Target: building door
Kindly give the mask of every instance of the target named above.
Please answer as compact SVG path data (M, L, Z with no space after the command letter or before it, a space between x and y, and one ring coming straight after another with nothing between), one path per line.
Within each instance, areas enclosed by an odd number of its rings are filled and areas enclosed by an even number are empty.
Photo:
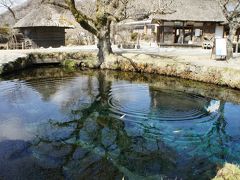
M158 26L157 29L157 43L164 43L164 27L162 26Z

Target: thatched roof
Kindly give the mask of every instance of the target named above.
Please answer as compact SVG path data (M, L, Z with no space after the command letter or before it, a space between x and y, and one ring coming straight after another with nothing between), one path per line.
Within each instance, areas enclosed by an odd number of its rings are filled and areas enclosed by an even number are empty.
M33 27L55 27L68 28L72 28L74 27L73 23L64 16L62 12L58 11L53 5L47 4L43 4L38 8L33 10L23 18L17 22L14 26L14 28Z
M174 13L163 15L153 15L151 18L154 20L158 20L177 21L186 21L207 22L222 22L226 21L226 20L223 14L220 6L217 1L218 0L173 0L173 3L170 8L171 11L175 11Z

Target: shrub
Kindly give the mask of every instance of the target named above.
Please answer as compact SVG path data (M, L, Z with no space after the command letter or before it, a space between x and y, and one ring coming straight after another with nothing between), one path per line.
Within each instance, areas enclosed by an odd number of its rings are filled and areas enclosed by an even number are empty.
M7 27L0 27L0 35L9 35L10 33L10 29Z
M138 33L137 32L133 32L132 34L131 32L131 41L137 41L138 37Z

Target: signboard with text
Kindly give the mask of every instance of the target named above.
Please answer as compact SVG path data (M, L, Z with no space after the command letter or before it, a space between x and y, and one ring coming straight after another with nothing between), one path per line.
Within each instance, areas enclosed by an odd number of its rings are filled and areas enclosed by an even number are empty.
M222 38L216 38L216 56L227 56L227 43L226 39Z

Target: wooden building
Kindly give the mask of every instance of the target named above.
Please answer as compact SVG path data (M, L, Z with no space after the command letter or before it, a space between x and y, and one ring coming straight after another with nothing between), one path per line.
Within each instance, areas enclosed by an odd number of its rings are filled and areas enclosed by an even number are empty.
M156 37L152 39L162 46L186 46L195 47L202 46L206 42L207 44L213 42L215 37L224 37L224 25L222 25L226 20L223 14L220 6L216 0L174 0L169 8L169 13L163 14L156 14L151 16L148 20L142 21L129 22L121 25L126 28L128 26L131 31L150 36L151 35Z
M158 25L157 30L157 42L163 44L181 44L198 45L202 45L203 41L208 40L212 40L216 37L224 37L224 27L221 23L225 22L225 18L223 14L220 6L216 0L198 0L193 2L193 0L175 0L172 8L173 12L168 14L162 15L155 15L151 17L153 23Z
M43 48L64 46L65 44L65 29L73 28L74 26L65 18L61 12L56 9L53 5L46 4L42 4L38 9L33 10L23 18L16 23L14 27L15 28L19 29L19 30L24 36L24 41L32 48L39 48L43 47Z

